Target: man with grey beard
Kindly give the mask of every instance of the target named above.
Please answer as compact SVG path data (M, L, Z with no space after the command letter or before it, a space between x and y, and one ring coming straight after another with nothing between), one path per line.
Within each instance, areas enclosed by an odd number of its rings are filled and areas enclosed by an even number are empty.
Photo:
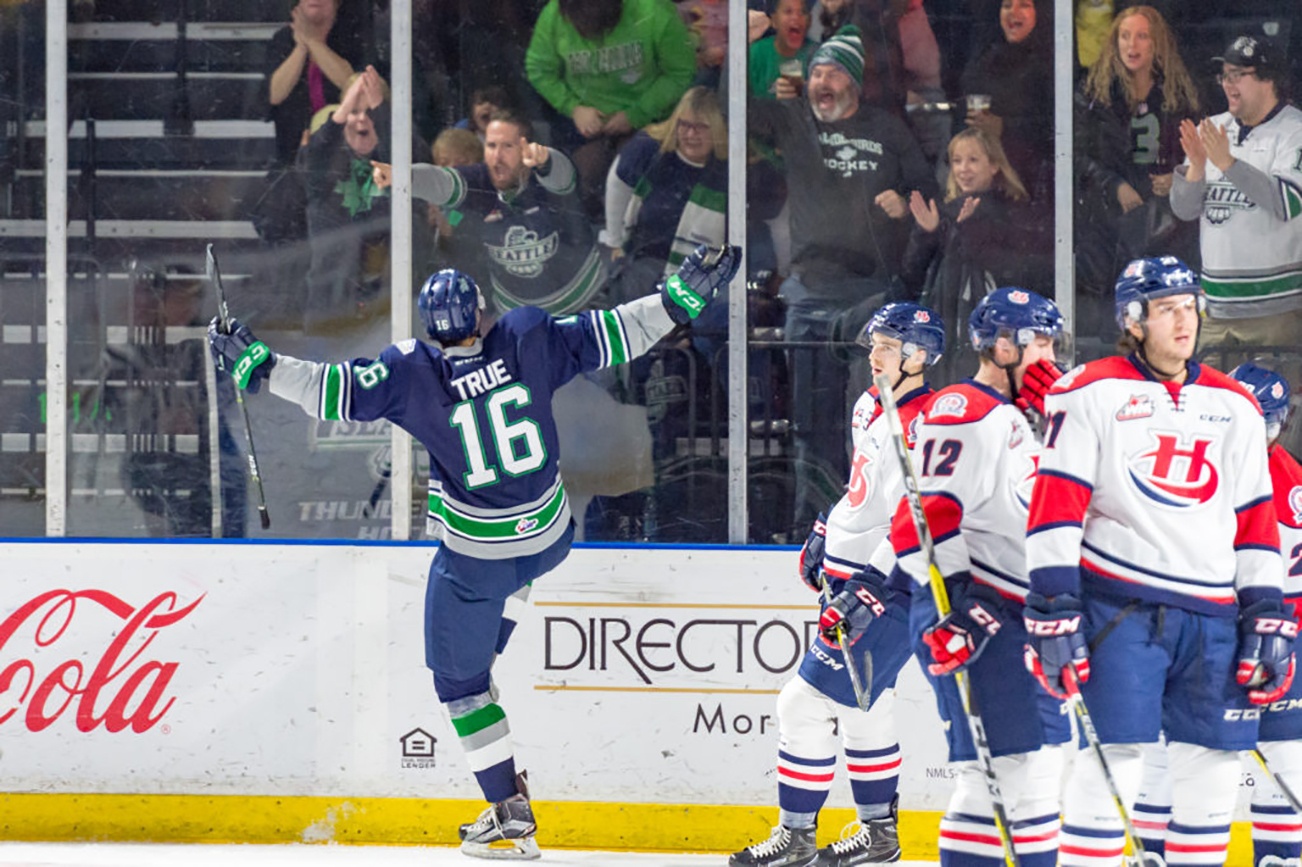
M908 234L908 197L915 188L925 196L936 195L936 183L920 147L902 121L878 107L860 102L865 59L858 29L848 25L820 46L810 60L803 97L786 78L775 85L776 101L751 101L747 115L751 133L767 139L782 153L788 180L792 251L791 272L780 288L787 305L785 335L790 342L852 341L870 313L887 301L904 298L897 271ZM839 495L848 472L847 411L850 402L848 355L822 345L791 348L790 356L796 495L793 528L800 535Z

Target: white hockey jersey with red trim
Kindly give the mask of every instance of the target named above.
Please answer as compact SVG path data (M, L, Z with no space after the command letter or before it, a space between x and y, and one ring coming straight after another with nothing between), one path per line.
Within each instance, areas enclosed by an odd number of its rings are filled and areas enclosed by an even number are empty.
M855 572L863 570L874 550L887 535L895 508L904 492L902 472L895 454L888 423L877 400L877 389L873 387L863 393L855 405L851 426L854 453L846 492L834 506L827 519L826 545L823 566L829 577L846 579ZM934 392L926 385L899 397L897 403L908 446L912 448L916 439L917 421L923 408Z
M1280 534L1280 549L1284 559L1284 592L1286 600L1294 606L1295 613L1302 614L1302 465L1283 447L1277 444L1269 448L1269 465L1274 497L1274 503Z
M1082 579L1104 592L1229 617L1237 611L1238 593L1250 587L1278 594L1283 570L1267 459L1264 421L1255 400L1240 383L1209 367L1192 363L1184 384L1158 382L1135 359L1117 356L1085 364L1059 379L1046 398L1047 434L1031 506L1027 546L1032 590L1047 596L1079 591Z
M970 379L937 392L926 409L913 454L923 504L936 548L937 567L946 578L970 573L973 580L991 586L1005 596L1023 602L1027 591L1025 548L1025 526L1040 444L1025 417L1005 396ZM920 584L928 582L928 568L907 501L898 504L889 535L901 568Z

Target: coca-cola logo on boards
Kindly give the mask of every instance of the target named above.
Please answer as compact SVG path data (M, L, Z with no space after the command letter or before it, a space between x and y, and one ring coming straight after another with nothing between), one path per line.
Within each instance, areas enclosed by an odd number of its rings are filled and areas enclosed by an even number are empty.
M164 591L139 608L106 591L57 589L40 594L18 607L0 625L0 726L21 715L29 731L38 732L50 726L75 702L77 730L89 733L102 723L109 732L117 733L129 727L134 733L143 733L160 721L176 699L165 694L179 663L142 658L161 630L183 619L197 607L203 596L182 608L177 608L177 594ZM59 657L44 649L56 646L77 620L86 630L101 609L123 622L93 665L76 658L66 658L49 665ZM35 623L30 651L15 636L28 623ZM93 603L100 607L78 616L79 603Z

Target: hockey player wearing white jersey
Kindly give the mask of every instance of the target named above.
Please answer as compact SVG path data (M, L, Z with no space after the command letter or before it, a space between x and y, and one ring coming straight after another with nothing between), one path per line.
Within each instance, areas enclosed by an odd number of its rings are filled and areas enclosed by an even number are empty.
M731 856L732 867L853 867L897 861L900 857L895 807L901 757L893 716L895 678L909 657L907 593L891 593L885 586L895 560L886 539L893 511L903 492L902 476L875 388L870 388L856 401L851 427L854 450L848 487L825 522L817 522L797 566L804 581L821 594L820 631L794 678L782 690L777 703L780 739L777 768L780 817L771 837ZM888 375L907 431L933 392L925 381L925 370L939 361L945 349L945 327L934 310L901 301L881 307L864 328L857 341L868 349L873 376ZM831 787L837 762L838 732L859 820L844 831L841 840L818 851L815 840L816 820ZM838 639L839 630L846 629L853 663L871 676L869 710L859 710Z
M647 351L676 325L696 317L737 271L740 251L735 246L712 252L701 246L651 295L614 308L558 319L533 306L509 310L482 337L479 329L485 301L473 279L458 271L444 270L428 278L417 300L421 319L434 345L407 339L385 349L376 360L361 358L328 365L275 354L234 319L228 333L215 318L208 334L215 354L224 359L238 386L254 392L265 379L274 395L297 403L310 415L323 420L362 421L385 418L409 431L430 453L428 529L441 543L430 566L425 609L425 653L439 701L445 706L489 807L476 822L461 826L462 851L475 857L536 858L535 821L521 775L517 776L509 727L490 674L493 661L506 645L531 583L558 565L567 556L575 530L559 468L559 450L551 403L555 391L578 374L627 361Z
M1302 465L1277 442L1289 416L1289 386L1282 375L1247 362L1229 374L1252 391L1265 416L1273 497L1285 561L1284 598L1291 617L1297 621L1302 594ZM1302 855L1302 820L1272 779L1259 775L1251 797L1253 860L1255 867L1278 867L1298 863ZM1302 792L1302 679L1295 678L1287 694L1262 707L1258 743L1274 774L1278 774L1294 793ZM1160 745L1145 747L1143 780L1135 810L1135 824L1147 852L1164 856L1165 833L1170 817L1171 792L1166 753Z
M915 452L922 502L935 547L936 564L950 595L953 610L941 619L927 589L929 569L907 501L899 505L889 534L903 571L923 588L914 590L910 630L918 642L916 653L928 673L946 729L950 761L957 763L957 783L940 826L939 848L942 867L996 867L1005 861L993 805L952 673L967 669L973 704L982 716L1015 850L1023 867L1053 867L1057 858L1059 820L1058 783L1062 770L1062 745L1071 733L1060 702L1041 692L1021 664L1026 637L1021 612L1026 591L1025 520L1041 442L1027 415L1040 422L1039 402L1055 375L1055 347L1064 323L1054 303L1026 289L1000 288L979 301L969 320L969 336L981 360L975 376L938 392L929 403L918 432Z
M1292 679L1295 623L1282 606L1282 568L1266 453L1266 430L1256 403L1241 383L1192 360L1198 338L1201 291L1197 276L1174 256L1131 262L1116 282L1115 313L1132 353L1084 364L1057 381L1045 401L1048 432L1031 503L1027 547L1032 593L1027 597L1028 665L1048 694L1061 695L1080 686L1125 806L1133 805L1140 782L1143 746L1167 734L1174 797L1164 850L1169 865L1218 864L1224 861L1239 778L1238 751L1256 745L1259 710L1285 695ZM1123 851L1123 825L1097 761L1075 761L1064 796L1061 863L1067 867L1114 867Z

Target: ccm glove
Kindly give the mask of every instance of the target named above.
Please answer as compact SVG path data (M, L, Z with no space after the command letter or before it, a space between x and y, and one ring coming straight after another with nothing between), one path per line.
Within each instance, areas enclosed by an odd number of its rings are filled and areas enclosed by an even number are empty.
M890 593L885 586L885 576L871 567L864 571L856 573L846 581L843 589L832 598L822 611L819 624L820 633L830 641L839 642L841 631L846 631L849 643L853 643L865 632L871 622L885 612Z
M1240 613L1238 663L1235 681L1247 689L1250 702L1259 705L1269 704L1281 698L1291 687L1295 670L1293 646L1298 630L1298 624L1286 611L1279 600L1265 599L1252 604Z
M1089 649L1081 628L1083 617L1079 600L1068 594L1058 595L1051 601L1040 594L1029 593L1023 615L1028 638L1024 656L1026 667L1043 689L1056 698L1065 699L1076 689L1066 671L1070 667L1076 683L1085 683L1090 675Z
M802 579L809 587L817 592L822 590L821 570L824 559L826 540L826 519L824 514L820 513L813 525L809 534L801 550L798 565L798 570Z
M208 339L213 356L219 368L230 372L238 388L245 389L250 393L257 393L263 380L267 378L276 361L276 356L267 346L256 338L249 328L235 319L231 319L229 332L223 330L220 319L214 316L208 328Z
M737 272L741 259L741 247L734 245L726 245L720 248L701 245L680 264L676 273L661 281L658 287L666 310L673 321L681 325L696 319L716 296L720 288L728 284Z
M927 669L935 676L948 675L967 667L980 656L990 639L1002 626L1000 601L996 593L969 583L968 588L960 594L956 593L952 596L953 610L936 624L923 632L922 638L934 660Z
M1023 382L1014 402L1017 407L1025 413L1029 409L1033 410L1043 417L1045 413L1044 398L1052 386L1064 373L1055 363L1042 359L1027 367L1023 376Z

